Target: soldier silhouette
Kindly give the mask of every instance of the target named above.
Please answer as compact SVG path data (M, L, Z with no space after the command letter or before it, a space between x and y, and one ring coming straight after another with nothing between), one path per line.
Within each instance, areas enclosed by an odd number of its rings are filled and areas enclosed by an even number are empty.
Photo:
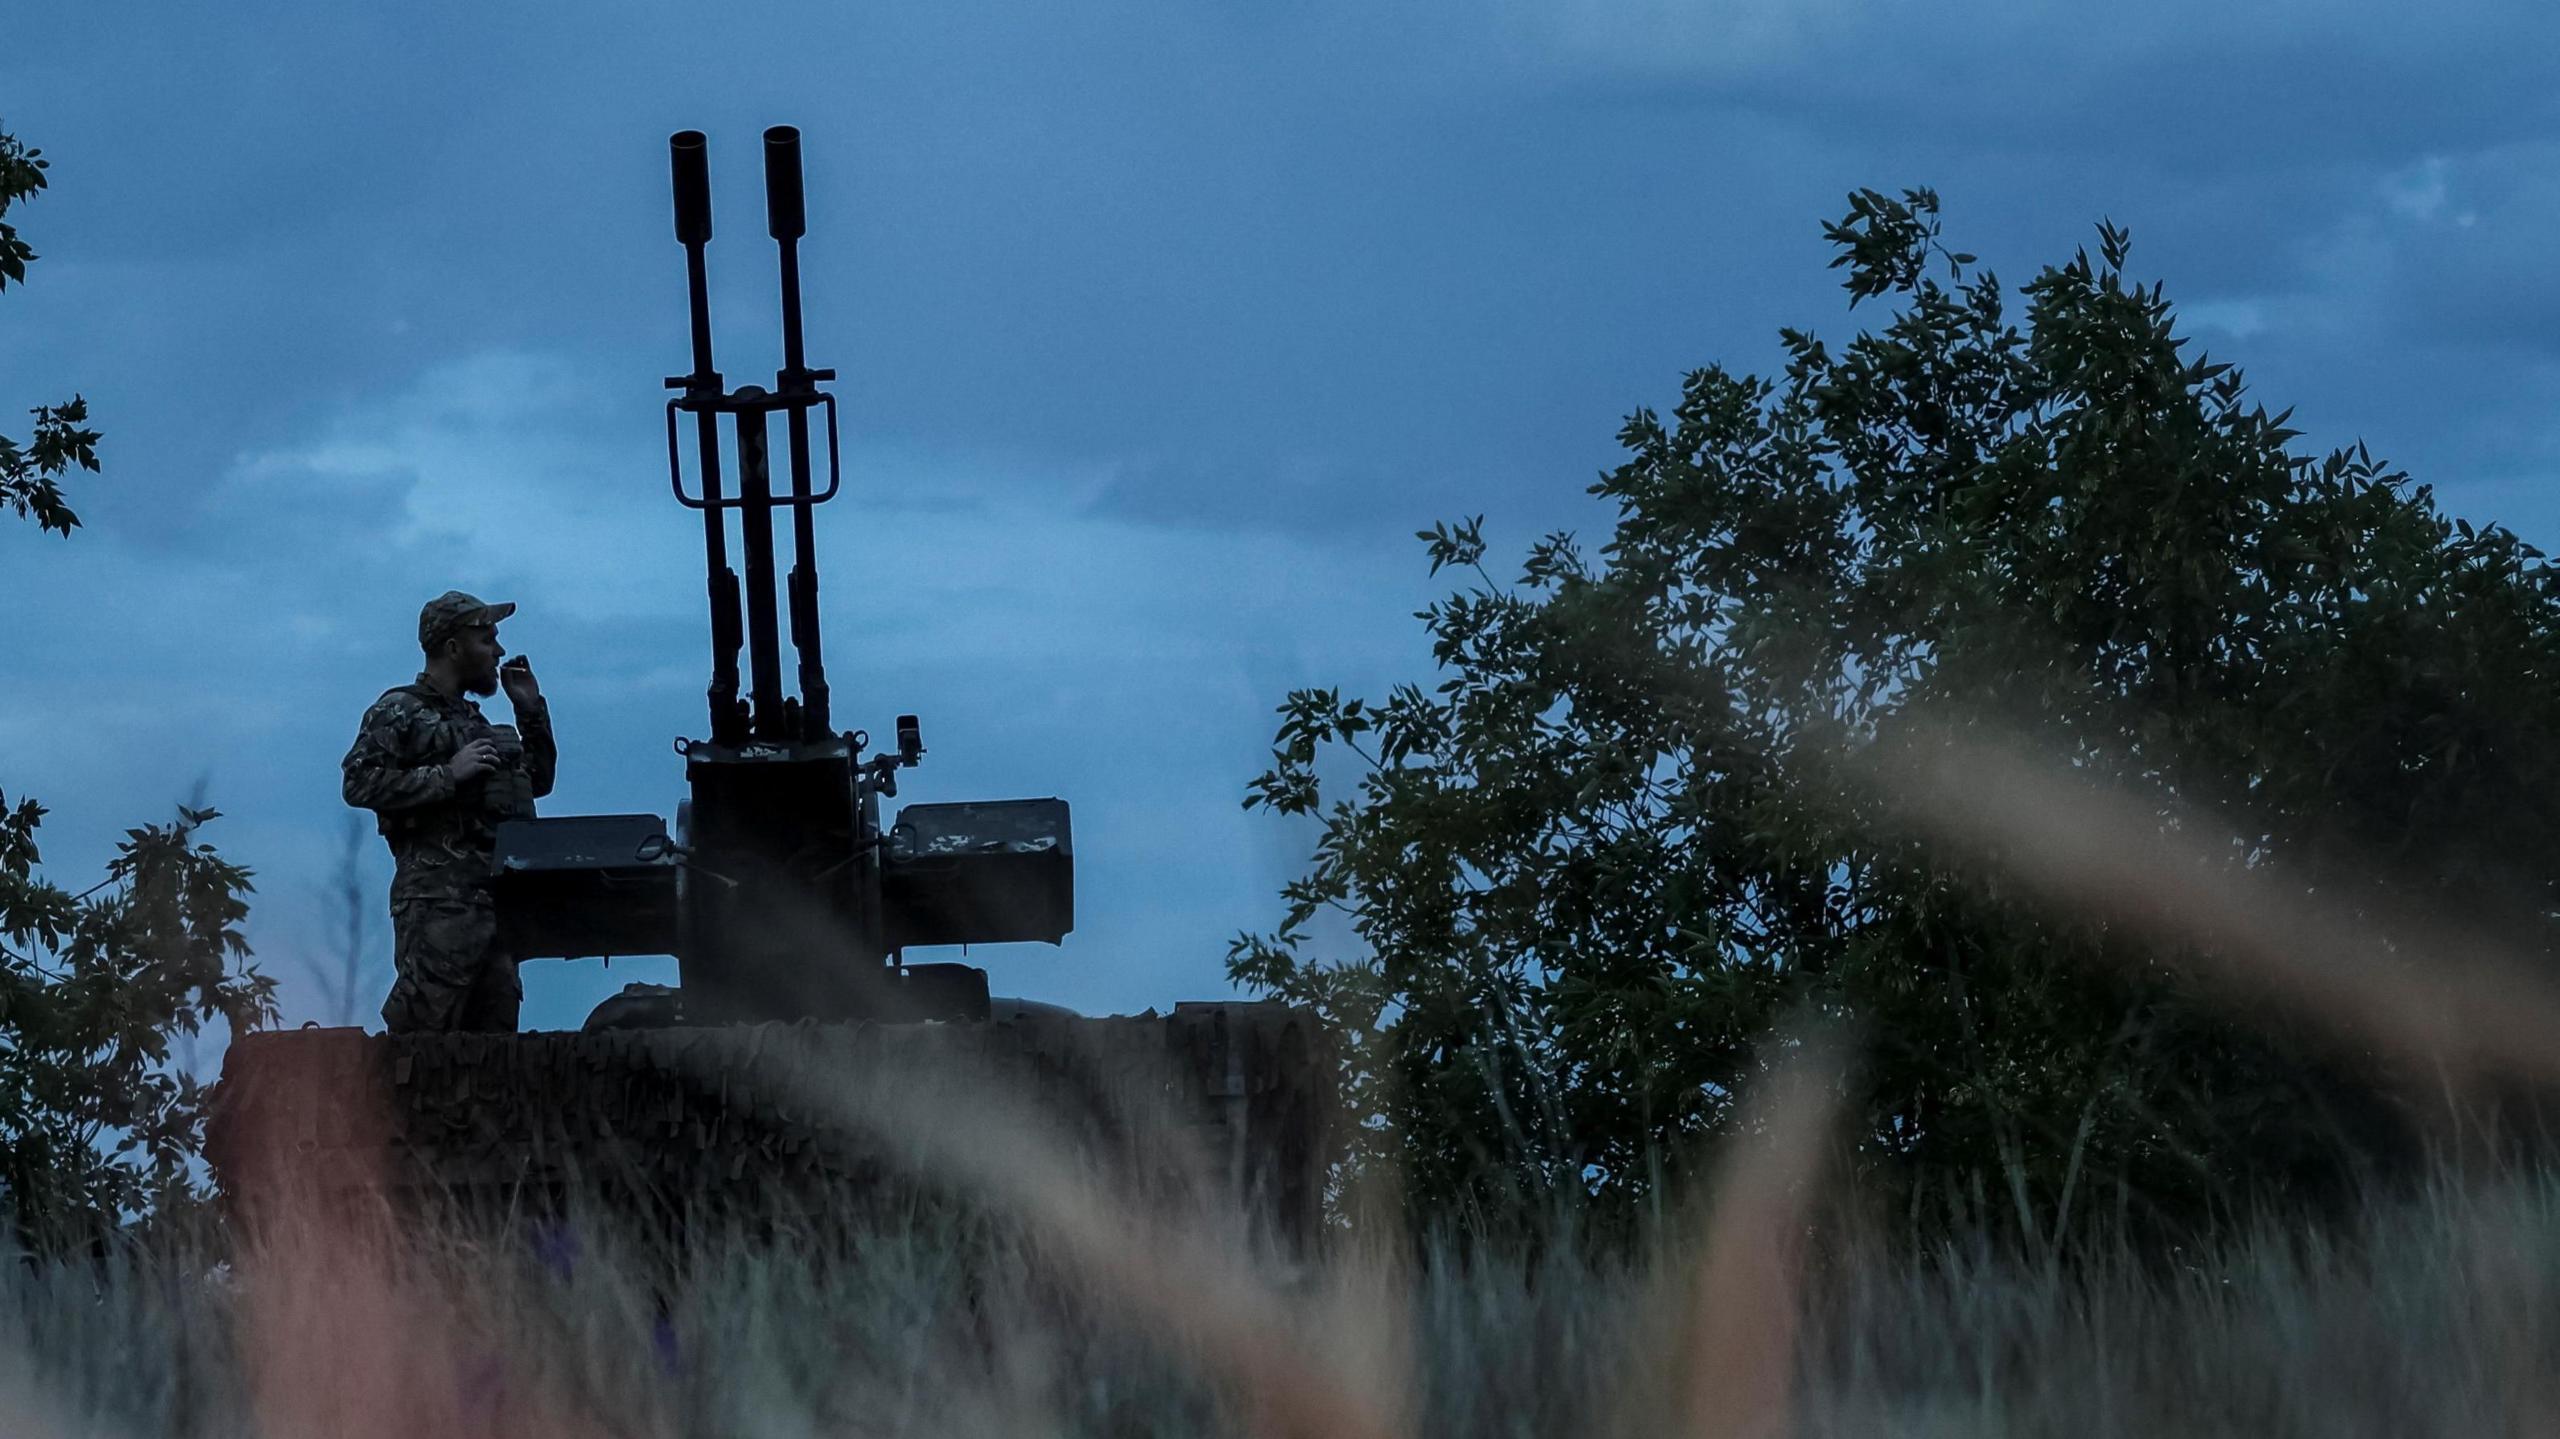
M503 819L533 817L535 800L552 790L558 757L546 702L526 660L506 661L496 626L517 608L449 590L423 606L417 631L426 666L413 682L387 691L368 710L341 767L345 802L374 812L396 862L390 897L397 977L381 1013L392 1032L515 1031L522 995L514 958L499 945L491 884L496 824ZM492 696L504 685L517 725L492 725L472 698Z

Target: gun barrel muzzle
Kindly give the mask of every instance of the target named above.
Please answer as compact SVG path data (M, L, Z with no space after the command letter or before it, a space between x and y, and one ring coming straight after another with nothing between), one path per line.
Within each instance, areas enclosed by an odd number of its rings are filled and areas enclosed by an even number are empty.
M792 126L774 126L764 132L766 176L770 235L777 240L797 240L805 234L805 215L799 130Z
M706 136L699 130L678 131L670 140L676 235L680 243L689 246L708 242L712 235L711 207L707 163Z

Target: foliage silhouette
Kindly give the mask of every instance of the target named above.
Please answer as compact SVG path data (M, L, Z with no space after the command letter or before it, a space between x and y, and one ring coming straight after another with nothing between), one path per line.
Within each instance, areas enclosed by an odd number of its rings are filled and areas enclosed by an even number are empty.
M2332 1042L2208 1009L2170 951L2008 898L1983 868L1919 846L1883 797L1842 780L1869 747L1951 713L2037 744L2241 838L2228 856L2392 926L2404 913L2455 912L2505 946L2548 954L2560 799L2560 575L2514 534L2442 516L2428 491L2358 448L2305 457L2229 366L2192 353L2160 288L2129 281L2123 228L2012 293L1943 240L1935 194L1859 191L1827 233L1851 298L1890 312L1840 348L1789 329L1777 378L1698 369L1668 419L1640 409L1620 432L1627 459L1591 488L1616 508L1614 533L1595 556L1565 533L1538 540L1508 585L1488 571L1480 517L1421 532L1432 567L1470 582L1421 613L1443 678L1372 702L1304 689L1282 704L1273 761L1244 801L1321 827L1276 929L1237 937L1227 963L1237 982L1326 1011L1351 1035L1346 1078L1367 1124L1351 1162L1392 1165L1424 1212L1501 1212L1571 1194L1623 1213L1653 1201L1752 1078L1754 1042L1791 1010L1849 1019L1867 1045L1857 1093L1859 1187L1925 1233L1984 1223L2045 1242L2090 1226L2176 1231L2243 1209L2336 1197L2419 1142L2404 1095L2429 1087Z
M138 1219L173 1220L201 1196L195 1162L201 1151L205 1093L172 1055L172 1046L218 1020L236 1032L273 1019L272 982L250 968L242 931L252 876L196 837L217 814L199 801L179 807L177 821L128 830L102 882L76 895L42 877L36 833L46 810L32 799L0 797L0 1204L17 1243L52 1252L99 1243L116 1226ZM38 410L34 442L24 450L0 437L0 503L66 537L78 524L57 483L72 465L95 471L97 434L84 429L85 406L77 400ZM0 131L0 287L23 278L34 253L5 219L11 206L45 187L41 154Z
M67 536L80 522L66 502L59 481L74 466L96 472L98 433L87 428L86 401L77 394L64 404L35 407L32 437L25 445L0 434L0 504L52 531ZM46 188L48 164L41 154L0 129L0 291L25 280L27 266L37 255L6 217L10 208Z

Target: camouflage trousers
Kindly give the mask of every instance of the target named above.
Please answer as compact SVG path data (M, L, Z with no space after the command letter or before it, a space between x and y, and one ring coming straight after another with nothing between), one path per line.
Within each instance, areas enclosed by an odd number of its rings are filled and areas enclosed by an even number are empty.
M495 909L486 899L414 898L394 900L392 907L397 978L381 1010L386 1027L392 1033L468 1031L513 1032L517 1030L522 991L515 960L497 946Z

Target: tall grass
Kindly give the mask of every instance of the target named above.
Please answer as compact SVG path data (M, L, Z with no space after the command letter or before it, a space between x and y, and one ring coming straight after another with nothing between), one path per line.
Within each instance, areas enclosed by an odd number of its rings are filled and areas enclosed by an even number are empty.
M1270 1433L1291 1427L1220 1356L1216 1337L1145 1320L1120 1299L1076 1282L1035 1237L920 1215L867 1233L697 1236L684 1250L631 1245L598 1216L561 1235L374 1234L362 1252L124 1255L103 1263L11 1266L0 1279L0 1420L12 1436L1059 1434L1129 1436ZM2560 1310L2560 1181L2520 1176L2488 1189L2440 1185L2319 1235L2264 1228L2185 1256L2109 1255L2068 1267L1961 1246L1914 1258L1851 1250L1825 1260L1788 1301L1802 1325L1787 1375L1791 1412L1762 1431L1828 1435L2470 1435L2536 1432L2558 1417L2550 1361ZM1746 1395L1686 1391L1696 1366L1669 1314L1715 1238L1683 1231L1613 1260L1566 1243L1505 1255L1458 1243L1432 1244L1384 1295L1409 1333L1401 1430L1421 1434L1556 1435L1752 1432ZM1284 1299L1264 1340L1317 1354L1304 1382L1357 1385L1364 1361L1309 1330L1323 1276L1265 1268L1260 1279Z

